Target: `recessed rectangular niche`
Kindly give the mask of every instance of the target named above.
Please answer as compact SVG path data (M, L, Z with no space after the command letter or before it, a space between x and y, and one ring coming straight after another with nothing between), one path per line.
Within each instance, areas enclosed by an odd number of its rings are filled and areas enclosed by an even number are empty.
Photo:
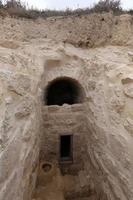
M61 135L60 138L60 161L66 162L64 161L72 161L73 158L72 145L73 136L71 135Z

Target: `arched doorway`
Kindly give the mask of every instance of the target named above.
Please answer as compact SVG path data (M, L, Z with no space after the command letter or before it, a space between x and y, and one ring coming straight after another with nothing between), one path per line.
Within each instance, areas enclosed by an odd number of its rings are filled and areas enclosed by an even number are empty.
M45 99L46 105L50 106L51 105L57 105L62 106L63 104L67 104L71 105L73 104L82 103L84 98L83 91L83 89L80 84L76 80L69 78L63 77L65 78L59 78L52 81L47 87L45 95Z

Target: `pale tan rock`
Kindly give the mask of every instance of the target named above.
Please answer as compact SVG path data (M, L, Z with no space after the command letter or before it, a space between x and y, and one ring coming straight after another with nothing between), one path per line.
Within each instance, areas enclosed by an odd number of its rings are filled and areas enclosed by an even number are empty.
M133 83L132 83L128 84L128 85L124 87L124 91L125 95L131 98L133 98Z
M22 74L16 74L14 75L10 78L8 88L9 90L14 92L19 95L24 95L26 93L30 92L31 86L31 82L30 78L26 75Z
M129 133L133 134L133 119L129 118L128 117L124 123L124 126L127 130Z
M15 114L16 118L20 119L27 116L31 114L33 110L33 104L32 99L28 98L30 97L26 97L21 100L19 106L18 104L15 110Z
M131 61L133 62L133 52L128 52L128 55Z
M131 73L130 75L122 79L122 83L124 84L128 84L133 83L133 75Z
M47 19L48 20L39 19L35 21L23 19L5 18L0 20L1 27L0 32L1 39L0 40L0 200L30 200L35 192L36 196L34 199L64 200L64 193L73 199L79 199L80 195L86 199L91 198L105 200L132 200L133 198L133 127L132 117L133 113L133 94L132 90L133 76L132 50L133 42L133 36L132 32L133 26L131 15L114 16L110 13L108 14L95 14L83 16L75 16ZM46 104L46 90L51 82L60 78L67 78L73 80L76 84L80 86L80 103L72 105L65 104L62 106L53 105L49 107ZM62 164L59 162L60 154L60 137L68 134L73 136L72 142L73 162L62 165L62 171L68 175L62 176L58 167ZM45 184L44 188L39 186L37 181L40 163L48 161L53 165L56 173L50 177L51 182L48 183L46 179L41 184Z

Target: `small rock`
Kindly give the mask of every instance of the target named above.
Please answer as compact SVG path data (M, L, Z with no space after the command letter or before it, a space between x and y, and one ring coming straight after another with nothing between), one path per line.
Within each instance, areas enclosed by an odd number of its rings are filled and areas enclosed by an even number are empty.
M133 61L133 52L128 52L129 59L130 59L132 63Z
M12 102L13 101L11 96L9 96L5 98L6 105L7 104L11 104Z
M133 76L131 75L127 77L126 77L121 80L122 84L126 84L133 83Z
M132 98L133 98L133 84L127 84L129 85L125 86L124 90L124 94L129 97Z

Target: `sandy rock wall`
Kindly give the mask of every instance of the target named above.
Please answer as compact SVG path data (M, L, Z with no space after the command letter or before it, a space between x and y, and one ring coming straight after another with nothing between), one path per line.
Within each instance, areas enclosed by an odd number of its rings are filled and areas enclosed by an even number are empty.
M8 18L4 19L0 19L1 26L0 55L0 153L0 199L5 200L14 199L18 200L29 199L35 184L39 157L40 145L40 139L45 132L42 126L42 107L45 103L44 98L45 91L47 84L56 78L66 76L75 79L83 86L85 94L85 118L84 123L86 123L85 139L87 150L83 157L84 161L85 170L90 178L91 187L96 189L98 197L114 200L118 199L125 200L133 200L133 191L132 187L133 174L132 170L133 164L133 142L132 138L133 128L133 109L132 105L133 97L133 84L132 33L133 29L131 16L127 16L113 17L110 13L109 15L85 16L78 18L53 19L33 21L12 19ZM97 48L90 48L86 49L76 48L73 46L100 46ZM82 29L77 31L76 24L78 24ZM120 46L109 46L109 44L118 45ZM105 43L106 47L99 47ZM69 46L66 42L74 44Z
M76 49L71 46L69 46L64 49L59 48L57 53L46 59L46 65L45 67L46 71L45 82L46 86L50 82L58 77L67 77L74 78L82 84L85 92L85 111L84 115L86 120L86 125L87 129L83 134L85 137L83 141L80 141L82 146L87 146L87 153L82 155L82 159L84 160L84 170L88 173L87 177L90 177L90 186L96 191L97 195L100 199L122 199L124 200L133 198L132 183L133 176L132 171L133 161L132 156L133 152L132 145L132 115L133 111L132 104L132 60L130 56L131 48L115 47L98 48L93 50L86 50ZM50 126L51 120L47 122L47 117L52 120L52 118L48 116L46 111L46 122L49 131L51 128L51 133L55 131L59 130L55 123ZM57 120L59 116L57 111L59 108L53 107L51 117L55 115ZM82 136L82 129L80 133ZM49 115L51 112L49 109Z
M30 40L39 39L44 39L46 38L51 39L57 42L61 42L73 44L74 46L81 47L90 47L101 46L109 44L118 45L133 45L133 16L128 15L114 16L110 13L108 14L94 14L90 15L80 16L79 17L75 16L65 18L63 17L43 19L38 19L34 21L32 20L28 20L24 19L20 20L11 18L1 18L0 21L1 27L0 34L1 36L0 41L0 45L6 47L10 46L15 49L19 45L18 41L26 42Z
M0 48L1 53L0 60L0 199L4 200L13 199L19 200L22 199L29 199L34 188L36 180L38 163L39 155L39 144L40 122L39 95L38 86L38 82L32 74L32 71L34 67L30 69L31 74L29 76L28 64L33 66L33 62L32 59L24 63L24 52L19 49L15 50L11 50L6 48ZM22 63L19 59L23 59Z
M133 111L132 102L132 91L133 87L132 82L132 63L125 60L118 64L113 63L113 68L111 63L106 63L106 61L101 65L97 64L94 73L94 65L88 67L88 81L90 76L93 80L93 90L89 85L87 86L91 88L88 91L89 100L87 104L87 113L88 135L86 135L86 141L88 138L88 162L86 162L86 170L88 167L88 174L92 169L92 174L94 175L95 185L98 192L99 184L104 192L104 198L101 193L101 199L105 198L110 199L132 199L133 197L132 182L133 178L132 169L133 161L132 157L133 153L132 144L132 115ZM127 91L131 92L128 96Z
M47 107L43 109L44 116L43 114L44 124L44 129L41 140L40 155L40 161L43 162L51 162L53 165L58 166L60 162L61 164L60 155L60 136L67 135L71 135L72 137L72 144L73 142L72 148L73 154L72 158L71 163L65 166L62 165L62 171L67 174L67 173L74 174L78 174L78 171L84 169L84 164L82 160L82 155L86 152L86 148L85 144L81 149L81 144L84 144L85 138L86 129L85 122L84 107L82 104L78 104L74 106L70 106L64 105L63 107L55 106L50 106L47 111Z

